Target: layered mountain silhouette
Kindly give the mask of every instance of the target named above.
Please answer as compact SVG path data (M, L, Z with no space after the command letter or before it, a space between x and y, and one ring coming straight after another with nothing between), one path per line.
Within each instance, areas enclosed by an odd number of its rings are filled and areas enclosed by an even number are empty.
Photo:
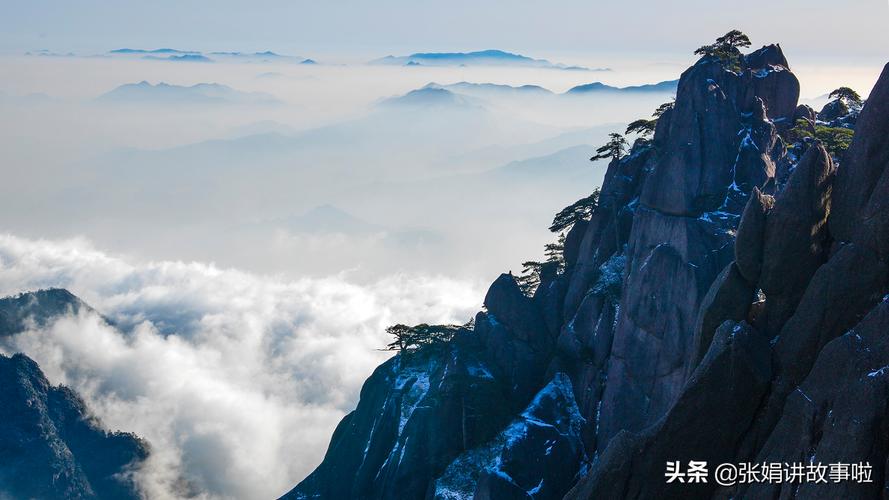
M536 59L522 55L494 49L473 52L437 53L416 53L405 56L394 56L390 55L370 62L372 64L415 66L511 66L569 70L586 71L609 71L605 69L593 69L577 66L571 66L542 59Z
M566 94L573 95L596 93L626 93L630 94L637 93L668 93L672 94L676 92L679 80L670 80L657 83L634 86L622 87L618 87L610 86L600 82L595 82L573 87L566 92Z
M215 51L207 53L191 50L182 50L170 48L147 49L121 48L108 51L108 55L112 57L138 57L143 59L188 62L205 62L228 61L258 63L283 63L316 64L314 60L298 56L280 54L269 50L260 52L220 51Z
M230 104L253 105L270 105L281 104L280 100L269 94L258 92L243 92L218 83L201 83L189 86L183 86L161 82L154 84L145 81L121 85L97 98L96 102L107 104L180 105L207 105Z
M501 98L505 97L524 98L558 95L543 87L535 85L514 86L502 84L463 82L449 84L440 84L433 82L410 93L426 91L449 91L455 94L484 98ZM590 96L615 94L630 95L643 93L672 95L676 93L679 80L671 80L658 83L624 87L617 87L598 82L575 86L560 95L573 96Z
M889 248L885 237L889 225L889 64L859 115L839 117L841 126L856 129L851 146L845 152L797 133L822 121L811 108L798 105L800 86L779 46L771 45L733 59L707 55L681 75L674 106L659 117L653 139L636 143L628 154L610 162L592 217L575 221L564 240L564 266L544 265L535 290L523 289L512 274L502 274L488 289L483 310L467 325L451 327L449 338L403 351L379 367L364 385L357 408L340 422L319 468L282 498L368 499L881 498L887 487L889 363ZM667 461L722 463L865 463L872 467L871 481L769 482L722 486L713 481L691 484L664 480Z

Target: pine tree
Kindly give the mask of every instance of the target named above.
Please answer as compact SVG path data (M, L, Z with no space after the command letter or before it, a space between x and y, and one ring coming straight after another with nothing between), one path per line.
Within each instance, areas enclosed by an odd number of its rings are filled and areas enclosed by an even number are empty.
M518 285L525 295L531 296L539 285L540 283L540 276L541 270L544 264L537 261L528 261L522 263L523 269L522 274L515 278Z
M672 110L675 106L675 100L670 101L661 105L656 109L652 115L656 119L658 119L665 113L669 110Z
M653 135L656 127L657 121L656 119L649 120L647 119L639 119L630 123L626 129L625 134L637 134L642 138L646 139Z
M840 101L851 107L856 106L860 107L863 101L858 93L849 87L844 86L833 91L829 94L829 98Z
M737 48L743 48L751 46L751 42L748 36L739 30L735 29L730 31L721 37L717 38L716 44L722 46L729 46Z
M385 350L396 351L406 354L410 354L428 346L439 347L451 341L456 333L463 327L456 325L429 325L424 323L414 326L409 326L401 324L397 324L387 328L386 332L394 337L393 341L386 346Z
M733 30L718 38L715 43L703 46L697 49L694 53L702 56L707 59L716 59L722 62L727 70L738 71L741 69L742 56L739 49L750 46L751 42L746 34L738 30Z
M549 229L551 232L558 233L567 230L580 220L588 220L598 205L598 200L600 191L597 187L592 194L575 202L564 208L555 215L552 223Z
M545 245L545 249L544 254L547 259L546 263L553 263L557 264L559 271L564 265L564 260L565 234L561 232L556 242Z
M590 159L590 161L595 161L605 159L619 160L626 152L628 144L624 136L618 133L611 133L609 136L609 142L596 150L597 154Z

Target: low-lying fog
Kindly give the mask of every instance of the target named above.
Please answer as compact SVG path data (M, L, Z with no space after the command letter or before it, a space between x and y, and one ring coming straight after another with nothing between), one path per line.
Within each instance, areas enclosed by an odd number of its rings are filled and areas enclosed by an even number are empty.
M88 312L21 335L1 346L5 352L20 350L36 359L53 382L71 384L111 428L136 432L150 441L156 453L138 477L150 497L268 498L285 492L318 465L336 422L355 405L361 383L388 354L375 350L386 343L384 327L395 322L464 322L480 307L485 287L500 271L520 271L521 261L542 258L543 246L556 238L546 230L554 213L600 185L606 165L587 161L608 134L671 99L671 91L565 92L576 86L599 81L619 88L675 80L691 59L667 62L590 61L589 67L612 67L613 72L501 67L436 67L321 64L159 61L132 57L62 57L32 55L0 57L0 146L4 181L0 185L0 293L9 294L42 287L65 286L118 324L137 325L121 333ZM880 67L829 69L800 66L804 97L818 98L843 83L867 92Z

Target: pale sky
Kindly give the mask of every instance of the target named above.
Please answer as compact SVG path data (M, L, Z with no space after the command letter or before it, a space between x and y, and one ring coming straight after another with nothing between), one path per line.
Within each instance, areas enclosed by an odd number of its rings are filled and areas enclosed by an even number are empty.
M41 49L56 51L99 52L120 47L171 47L201 50L273 50L309 56L339 53L365 57L401 52L467 50L494 48L531 53L540 57L622 51L643 54L685 54L731 28L746 30L756 45L779 41L795 59L811 57L849 58L850 62L871 62L889 57L889 7L886 0L731 0L647 0L608 2L584 0L552 0L545 2L521 0L457 0L301 1L271 0L239 1L160 0L152 2L125 0L2 0L0 23L0 51L11 53Z

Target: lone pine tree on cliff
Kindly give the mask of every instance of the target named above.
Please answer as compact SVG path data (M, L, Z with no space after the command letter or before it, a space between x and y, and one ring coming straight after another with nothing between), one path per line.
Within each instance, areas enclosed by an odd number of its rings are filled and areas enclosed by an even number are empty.
M597 154L590 158L590 161L595 161L605 159L619 160L626 152L628 144L624 136L618 133L611 133L609 136L609 141L604 145L596 150Z
M418 350L423 347L430 346L440 346L445 344L451 340L455 333L462 327L455 325L429 325L425 323L413 326L398 324L391 326L386 329L387 333L394 337L392 342L386 346L385 350L398 351L407 354Z
M570 228L577 222L583 220L588 220L598 205L598 201L600 189L596 188L592 194L575 202L559 211L555 216L549 230L554 233L560 233Z
M657 119L639 119L630 123L626 129L625 134L636 134L644 139L648 139L654 133L657 122Z
M655 120L659 119L662 115L668 111L673 109L675 106L675 97L674 99L661 105L654 111L652 115Z
M718 38L715 43L703 46L697 49L694 53L709 59L717 59L723 62L726 68L735 71L740 69L742 56L739 49L751 46L751 42L748 36L739 30L732 30Z

